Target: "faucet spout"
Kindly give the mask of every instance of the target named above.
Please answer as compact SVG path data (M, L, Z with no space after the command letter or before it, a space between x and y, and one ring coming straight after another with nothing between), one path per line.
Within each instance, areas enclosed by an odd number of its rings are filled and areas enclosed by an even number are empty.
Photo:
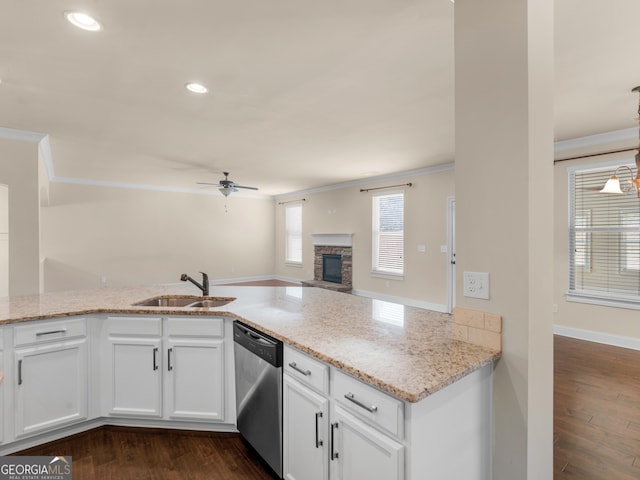
M202 284L198 282L186 274L182 274L180 278L181 281L189 281L202 291L203 296L209 296L209 283L208 276L205 272L200 272L202 275Z

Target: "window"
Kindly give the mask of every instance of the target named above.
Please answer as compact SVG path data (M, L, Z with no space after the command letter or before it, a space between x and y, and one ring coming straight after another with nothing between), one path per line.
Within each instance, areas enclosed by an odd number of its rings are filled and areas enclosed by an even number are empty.
M594 303L640 308L640 200L634 192L630 194L604 194L599 192L613 172L612 167L583 170L574 169L569 171L570 206L569 219L569 299Z
M395 194L373 195L373 217L372 248L373 252L372 269L374 274L395 275L403 275L404 263L404 193L393 193Z
M285 209L286 248L285 263L298 264L302 263L302 204L294 204L292 205L287 205Z

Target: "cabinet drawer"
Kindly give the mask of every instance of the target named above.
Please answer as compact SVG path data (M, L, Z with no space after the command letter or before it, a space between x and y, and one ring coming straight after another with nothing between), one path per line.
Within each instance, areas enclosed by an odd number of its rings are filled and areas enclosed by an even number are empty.
M169 317L167 320L167 334L170 336L195 336L224 337L224 319L221 317L216 318L206 317Z
M284 370L292 376L307 385L325 394L329 394L329 367L321 361L290 347L285 346L284 351Z
M399 438L404 438L404 402L341 372L334 370L332 390L334 398L348 410L367 420Z
M107 323L107 334L124 335L135 335L158 336L162 336L162 319L155 317L109 317Z
M84 318L79 318L75 319L68 319L57 321L37 321L15 327L14 332L14 345L17 346L41 343L77 337L82 337L86 336L86 322Z

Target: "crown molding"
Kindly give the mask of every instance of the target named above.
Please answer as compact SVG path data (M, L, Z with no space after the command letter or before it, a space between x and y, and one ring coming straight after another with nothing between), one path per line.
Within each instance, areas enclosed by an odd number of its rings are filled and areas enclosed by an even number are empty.
M454 170L454 162L443 164L411 170L392 173L374 177L369 177L352 181L304 190L297 191L275 196L275 201L282 201L294 197L324 192L352 187L368 185L375 183L379 183L398 178L405 178L438 173L451 170Z
M561 152L611 143L620 141L633 140L637 139L638 133L638 128L628 128L624 129L618 130L571 139L560 141L554 143L554 151L556 154Z

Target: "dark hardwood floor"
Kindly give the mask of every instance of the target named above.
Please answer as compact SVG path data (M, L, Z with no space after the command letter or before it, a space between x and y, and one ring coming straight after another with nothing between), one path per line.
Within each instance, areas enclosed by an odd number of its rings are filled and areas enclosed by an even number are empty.
M623 480L640 479L640 351L599 344L560 336L555 336L554 381L554 480Z
M103 427L19 452L17 455L72 456L73 478L79 480L268 480L275 479L255 453L248 447L239 434L229 433L189 432L158 429L140 429L124 427Z

